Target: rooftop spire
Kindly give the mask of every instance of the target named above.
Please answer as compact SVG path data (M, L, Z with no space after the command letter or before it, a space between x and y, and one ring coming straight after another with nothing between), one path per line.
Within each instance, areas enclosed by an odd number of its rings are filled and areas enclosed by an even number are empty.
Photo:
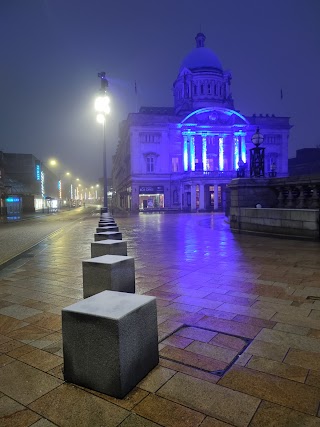
M206 41L206 36L202 33L201 32L197 34L195 38L196 42L196 46L197 48L204 47L205 39Z

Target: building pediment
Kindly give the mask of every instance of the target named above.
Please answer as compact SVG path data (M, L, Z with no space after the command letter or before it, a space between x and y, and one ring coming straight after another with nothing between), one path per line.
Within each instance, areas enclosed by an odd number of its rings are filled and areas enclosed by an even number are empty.
M181 126L188 125L201 125L210 126L210 125L227 126L239 125L244 126L249 125L248 120L242 115L238 112L234 110L220 107L209 107L207 108L203 108L195 111L186 116L180 123Z

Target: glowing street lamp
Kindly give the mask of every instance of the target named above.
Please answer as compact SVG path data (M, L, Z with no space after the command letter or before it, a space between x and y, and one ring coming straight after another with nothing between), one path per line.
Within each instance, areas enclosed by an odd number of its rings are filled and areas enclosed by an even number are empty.
M99 78L101 82L101 86L99 94L95 101L95 109L97 112L96 118L98 123L103 125L103 163L104 185L104 207L101 209L103 213L108 211L108 203L107 180L107 165L106 156L107 152L106 147L106 117L110 112L110 98L108 95L108 81L106 78L106 72L97 73Z

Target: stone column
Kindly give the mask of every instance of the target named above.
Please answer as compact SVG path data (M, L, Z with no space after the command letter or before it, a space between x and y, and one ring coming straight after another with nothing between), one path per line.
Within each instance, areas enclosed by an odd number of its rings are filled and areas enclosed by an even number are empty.
M214 184L214 209L215 211L218 210L218 185L216 184Z
M240 157L245 164L247 162L246 153L246 147L245 136L243 135L241 135L241 150Z
M239 148L239 137L235 135L233 137L233 169L236 170L239 168L239 161L240 157Z
M201 210L205 210L205 186L202 184L200 184L200 192L199 209Z
M219 169L220 171L224 170L224 139L223 137L219 137Z
M194 136L192 136L189 141L190 155L190 169L191 171L195 171L195 149Z
M183 135L183 141L184 139L183 146L183 165L184 171L188 171L189 158L188 153L188 139L186 135Z
M206 135L203 135L202 138L202 157L203 171L207 171L207 139Z
M191 192L191 211L195 211L196 209L196 186L195 184L191 184L190 188Z

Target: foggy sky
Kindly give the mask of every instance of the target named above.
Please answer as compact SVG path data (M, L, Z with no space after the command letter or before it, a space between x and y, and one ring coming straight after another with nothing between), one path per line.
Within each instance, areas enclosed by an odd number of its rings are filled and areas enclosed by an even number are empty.
M30 153L44 161L55 156L61 163L60 172L69 170L84 180L95 182L102 173L102 130L95 120L93 101L101 84L96 73L105 71L109 79L113 110L108 122L108 170L111 170L111 157L115 152L119 122L142 106L173 106L172 86L184 57L195 47L194 35L201 30L206 36L206 46L212 49L221 61L223 68L231 70L233 78L231 86L236 109L243 114L272 114L291 117L292 130L289 145L289 156L294 157L296 149L320 145L318 122L320 115L320 0L314 0L157 0L0 0L0 36L1 52L0 83L0 150L7 152ZM137 97L133 88L137 81Z

